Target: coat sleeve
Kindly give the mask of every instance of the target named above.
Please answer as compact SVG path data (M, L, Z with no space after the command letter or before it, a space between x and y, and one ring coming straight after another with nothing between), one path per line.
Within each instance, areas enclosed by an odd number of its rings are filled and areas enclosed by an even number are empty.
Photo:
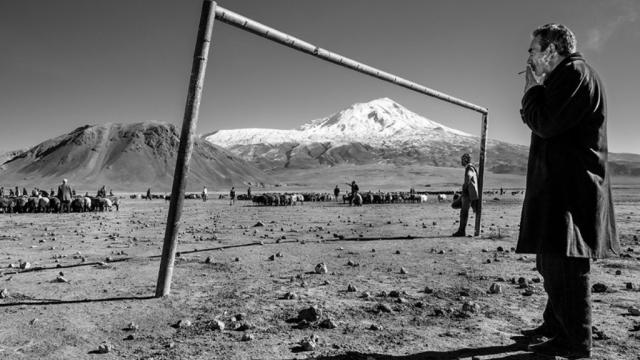
M476 172L470 169L467 170L468 182L468 187L469 199L472 201L477 200L479 199L478 190L477 180L477 176Z
M561 71L547 84L533 87L526 92L522 100L522 119L532 131L536 135L542 138L550 138L561 134L576 126L580 121L584 112L588 106L588 99L581 95L581 89L586 86L587 78L575 69L569 68L567 69L557 69Z

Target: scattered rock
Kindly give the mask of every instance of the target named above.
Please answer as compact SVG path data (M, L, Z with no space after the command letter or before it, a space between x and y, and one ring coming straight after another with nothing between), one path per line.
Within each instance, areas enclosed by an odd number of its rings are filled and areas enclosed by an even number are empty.
M274 255L270 255L268 258L268 260L273 261L274 261L276 256Z
M400 270L400 274L407 274L407 270L403 267L401 267Z
M0 299L3 299L9 297L9 293L7 289L5 288L0 291Z
M61 275L58 275L54 281L54 282L63 283L67 283L70 281L68 280L63 276Z
M474 302L468 301L464 303L463 302L462 310L463 312L470 313L475 313L479 312L480 308L480 306Z
M314 351L318 344L318 338L315 334L313 335L312 335L307 338L303 339L300 343L301 348L305 351Z
M224 331L225 327L225 323L219 320L214 320L211 325L211 328L214 330Z
M175 325L175 327L180 328L187 328L192 326L192 324L190 320L186 319L180 319Z
M531 288L526 288L524 292L521 294L524 296L532 296L534 294L534 290Z
M248 333L244 333L241 339L241 341L248 342L246 341L251 341L255 339L255 336L252 334Z
M378 331L384 330L383 329L383 327L381 325L377 324L372 324L369 328L369 330Z
M622 274L621 270L616 270L615 275L620 276L618 275L622 275Z
M293 292L287 292L283 297L283 299L288 300L295 300L299 299L299 295L297 293Z
M607 292L608 288L607 285L606 285L602 283L596 283L592 285L592 291L595 293L602 293Z
M630 306L628 309L628 313L633 316L640 316L640 309L634 306Z
M424 293L428 294L432 294L434 291L433 289L428 286L425 286L424 291Z
M379 303L376 308L378 312L380 312L391 313L392 311L391 307L389 305L381 303Z
M610 339L610 337L606 335L604 331L601 330L594 326L592 326L592 332L594 341L595 340L606 340Z
M497 283L492 283L489 289L489 293L494 294L499 294L503 292L502 287L501 285Z
M135 331L139 330L139 326L133 322L130 322L125 328L126 331Z
M297 319L300 321L305 320L310 322L314 322L320 319L322 315L322 311L318 308L316 306L312 306L310 307L299 311Z
M315 266L315 273L320 274L324 274L328 273L328 271L327 267L324 263L320 263Z
M209 256L205 259L205 263L209 264L213 262L213 260L211 256Z
M349 259L347 263L348 266L356 267L359 266L359 263L354 262L353 260Z
M99 345L97 350L95 351L100 354L105 354L110 352L113 350L113 346L110 344L106 342L103 342L103 343Z
M350 284L348 284L347 291L348 292L356 292L357 290L357 289L354 285Z
M322 328L329 329L333 329L337 327L337 326L334 321L330 318L327 318L325 319L318 325Z
M365 291L365 293L364 291L360 297L366 299L370 298L371 296L371 294L369 292Z
M23 269L25 270L31 268L31 264L28 262L20 262L19 267L21 268L19 269Z
M626 285L625 284L627 290L635 290L635 285L631 282L627 282Z
M265 226L263 222L259 221L257 223L252 226L255 227L263 227Z

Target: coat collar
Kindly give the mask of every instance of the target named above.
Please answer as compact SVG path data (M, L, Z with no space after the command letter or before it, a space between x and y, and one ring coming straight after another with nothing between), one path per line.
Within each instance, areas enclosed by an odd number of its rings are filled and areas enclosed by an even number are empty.
M556 76L557 73L568 64L572 62L578 61L582 61L584 62L585 60L583 56L580 52L576 52L571 54L561 61L551 72L546 78L544 82L545 83L546 83L551 79Z

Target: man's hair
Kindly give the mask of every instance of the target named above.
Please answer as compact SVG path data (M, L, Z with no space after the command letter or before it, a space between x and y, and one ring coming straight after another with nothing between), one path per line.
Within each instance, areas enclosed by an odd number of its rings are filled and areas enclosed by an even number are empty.
M533 37L539 37L541 51L544 51L551 44L553 43L559 55L563 56L567 56L575 52L576 52L576 41L575 36L569 28L561 24L552 24L543 25L534 30L532 34Z
M461 159L462 161L471 162L471 158L470 154L466 153L464 153L461 157Z

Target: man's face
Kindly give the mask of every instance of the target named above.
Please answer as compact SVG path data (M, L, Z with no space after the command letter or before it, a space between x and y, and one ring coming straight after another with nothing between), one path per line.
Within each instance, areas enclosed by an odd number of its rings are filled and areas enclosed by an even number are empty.
M532 39L528 52L529 56L527 62L527 63L532 69L534 74L538 77L548 74L551 70L551 60L553 53L553 45L550 44L544 51L541 50L540 39L537 35L536 37Z

